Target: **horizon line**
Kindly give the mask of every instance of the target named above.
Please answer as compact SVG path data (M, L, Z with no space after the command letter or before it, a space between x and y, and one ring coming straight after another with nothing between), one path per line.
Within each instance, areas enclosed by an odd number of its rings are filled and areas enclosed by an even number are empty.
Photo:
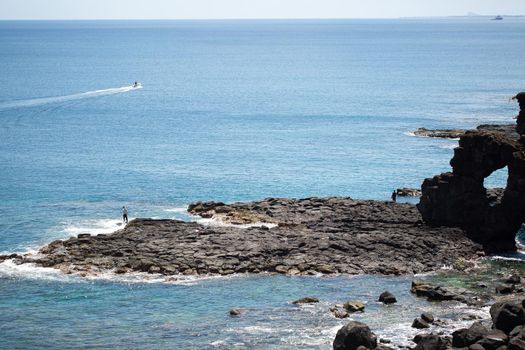
M208 18L0 18L0 21L159 21L163 20L170 21L210 21L214 20L218 21L239 20L239 21L246 20L366 20L399 19L420 19L443 18L465 18L488 17L500 16L505 17L525 17L525 14L507 15L495 14L484 15L478 14L474 15L470 15L465 15L420 16L377 17L263 17L240 17Z

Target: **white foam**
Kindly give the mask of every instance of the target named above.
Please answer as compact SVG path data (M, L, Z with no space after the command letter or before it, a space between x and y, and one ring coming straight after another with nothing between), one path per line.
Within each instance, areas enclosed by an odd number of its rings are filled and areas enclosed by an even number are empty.
M50 280L67 282L96 281L105 281L121 283L128 283L152 284L159 283L179 285L195 285L205 281L224 279L244 278L250 275L246 274L234 274L226 276L218 275L175 275L167 276L160 274L152 274L144 272L132 272L124 274L117 274L112 270L98 271L94 270L86 274L81 274L81 272L73 271L70 273L65 273L61 270L49 267L41 267L32 263L16 264L13 259L8 259L0 263L0 277L29 279L40 280ZM36 258L39 254L33 254Z
M50 280L64 281L69 278L59 270L52 268L39 267L34 264L28 263L18 265L14 263L13 259L8 259L1 263L0 264L0 277L7 278L23 278L27 279Z
M66 223L62 230L64 232L69 236L76 236L81 233L88 233L92 235L105 234L113 233L114 232L125 227L121 220L111 219L93 219L91 220L82 220L72 223ZM131 221L133 218L128 219Z
M491 256L491 259L498 260L515 261L523 262L525 259L525 257L523 258L508 257L500 256Z
M168 212L181 213L187 213L187 207L177 207L173 208L167 208L162 211Z
M48 104L66 102L70 101L103 96L116 94L123 93L131 91L142 88L142 86L132 87L134 86L125 86L123 87L113 88L97 90L74 94L68 95L51 97L31 99L23 100L18 100L0 103L0 110L6 110L20 108L30 107Z
M278 226L277 224L260 222L248 224L235 224L227 223L217 218L209 218L193 217L194 221L200 224L205 226L224 227L250 228L253 227L262 227L273 228Z
M403 134L407 136L413 137L417 137L414 132L404 132Z
M439 146L440 148L445 149L454 149L459 146L457 145L459 144L456 143L452 144L448 144Z

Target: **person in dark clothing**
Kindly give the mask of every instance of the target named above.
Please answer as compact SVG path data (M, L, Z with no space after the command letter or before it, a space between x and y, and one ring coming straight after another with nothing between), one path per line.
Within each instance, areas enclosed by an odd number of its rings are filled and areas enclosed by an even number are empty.
M122 212L123 222L127 224L128 222L128 211L126 207L124 205L122 208Z
M391 197L393 202L396 202L397 196L397 194L395 190L392 192L392 193Z

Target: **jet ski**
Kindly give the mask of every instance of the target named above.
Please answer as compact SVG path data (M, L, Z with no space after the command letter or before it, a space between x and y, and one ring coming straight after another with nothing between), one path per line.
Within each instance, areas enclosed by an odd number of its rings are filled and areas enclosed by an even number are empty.
M137 88L142 87L141 83L135 81L132 85L133 88Z

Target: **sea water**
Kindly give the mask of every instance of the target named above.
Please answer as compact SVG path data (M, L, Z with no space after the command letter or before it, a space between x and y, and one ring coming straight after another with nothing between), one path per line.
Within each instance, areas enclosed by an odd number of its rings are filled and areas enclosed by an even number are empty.
M203 21L0 21L0 252L29 252L53 240L85 233L108 233L120 228L120 208L126 204L132 217L176 218L193 220L183 211L188 204L197 200L244 201L273 197L343 196L387 200L393 188L419 187L423 179L451 169L448 163L458 141L415 137L410 133L418 128L470 128L483 123L512 123L518 107L508 99L524 88L525 69L520 55L525 37L525 20L517 17L494 22L484 18L456 18L448 19ZM354 318L368 322L378 334L402 342L411 337L410 320L425 308L459 322L466 311L457 305L431 306L408 294L411 277L345 276L328 277L238 276L229 278L193 279L167 283L160 276L88 279L61 275L56 270L14 265L8 261L0 265L0 348L11 348L291 348L329 348L336 331L345 322L330 317L329 305L354 298L367 302L367 312ZM397 295L401 305L386 309L373 301L385 288ZM295 308L289 301L308 295L321 297L321 304ZM486 186L505 186L505 168L487 179ZM228 310L235 307L247 309L243 318L229 318ZM133 81L140 81L144 88L132 89Z

